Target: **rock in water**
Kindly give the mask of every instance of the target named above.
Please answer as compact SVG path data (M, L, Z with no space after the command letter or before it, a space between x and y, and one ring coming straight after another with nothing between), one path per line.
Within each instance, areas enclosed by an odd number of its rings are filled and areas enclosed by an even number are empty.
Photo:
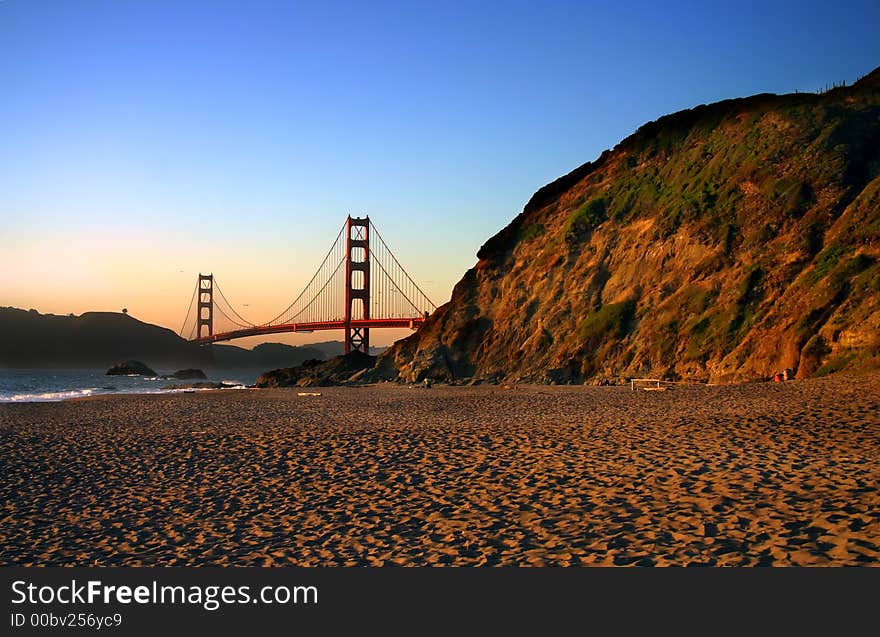
M256 381L256 387L266 388L270 387L309 386L321 386L340 385L350 381L357 382L363 377L359 372L372 369L376 362L376 357L368 355L358 351L353 351L347 354L324 361L315 359L306 361L298 367L279 369L263 373Z
M199 379L203 380L207 378L206 374L200 369L184 369L182 370L175 371L172 375L173 378L181 380L188 379Z
M156 372L142 362L134 360L129 360L111 367L106 373L106 375L130 375L153 376L157 376Z
M198 389L228 389L241 387L241 385L225 382L194 382L190 383L166 385L163 389L167 390Z

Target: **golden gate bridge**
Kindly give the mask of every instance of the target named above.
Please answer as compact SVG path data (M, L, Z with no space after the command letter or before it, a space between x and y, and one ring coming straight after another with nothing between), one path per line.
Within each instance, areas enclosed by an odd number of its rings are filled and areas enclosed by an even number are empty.
M369 354L369 330L379 328L401 328L418 329L437 307L405 271L368 217L360 218L348 216L326 256L310 281L289 306L271 320L258 324L245 319L226 298L213 274L200 274L180 334L183 338L203 345L251 336L293 332L310 332L322 330L345 330L344 352L358 350Z

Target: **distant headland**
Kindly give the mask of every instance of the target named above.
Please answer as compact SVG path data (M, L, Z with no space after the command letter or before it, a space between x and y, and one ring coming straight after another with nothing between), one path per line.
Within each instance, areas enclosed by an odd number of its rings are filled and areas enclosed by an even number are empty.
M331 341L305 346L294 346L278 343L263 343L250 350L230 345L213 345L210 359L206 359L202 348L179 337L172 330L138 320L127 313L107 312L87 312L80 315L56 315L10 307L0 307L0 331L9 336L0 341L0 368L86 368L105 369L123 360L143 360L154 368L175 369L188 367L239 368L261 370L298 365L309 359L324 359L342 353L342 342Z

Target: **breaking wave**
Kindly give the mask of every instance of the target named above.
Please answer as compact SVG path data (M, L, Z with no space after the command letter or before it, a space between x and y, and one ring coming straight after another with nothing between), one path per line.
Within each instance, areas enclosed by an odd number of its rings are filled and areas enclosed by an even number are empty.
M110 393L106 390L98 390L93 388L64 391L35 393L27 393L8 395L0 395L0 402L47 402L64 400L70 398L83 397L93 395L97 392L102 393Z

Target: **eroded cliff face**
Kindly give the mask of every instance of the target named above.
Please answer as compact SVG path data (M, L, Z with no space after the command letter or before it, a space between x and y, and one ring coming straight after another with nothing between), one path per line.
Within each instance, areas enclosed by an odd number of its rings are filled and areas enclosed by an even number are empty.
M480 378L577 383L651 374L722 382L763 378L790 367L802 378L839 370L880 367L880 69L853 86L822 94L766 95L702 106L650 122L610 151L536 192L521 214L480 249L477 263L456 285L450 302L439 309L419 332L393 346L380 358L374 375L411 381Z

